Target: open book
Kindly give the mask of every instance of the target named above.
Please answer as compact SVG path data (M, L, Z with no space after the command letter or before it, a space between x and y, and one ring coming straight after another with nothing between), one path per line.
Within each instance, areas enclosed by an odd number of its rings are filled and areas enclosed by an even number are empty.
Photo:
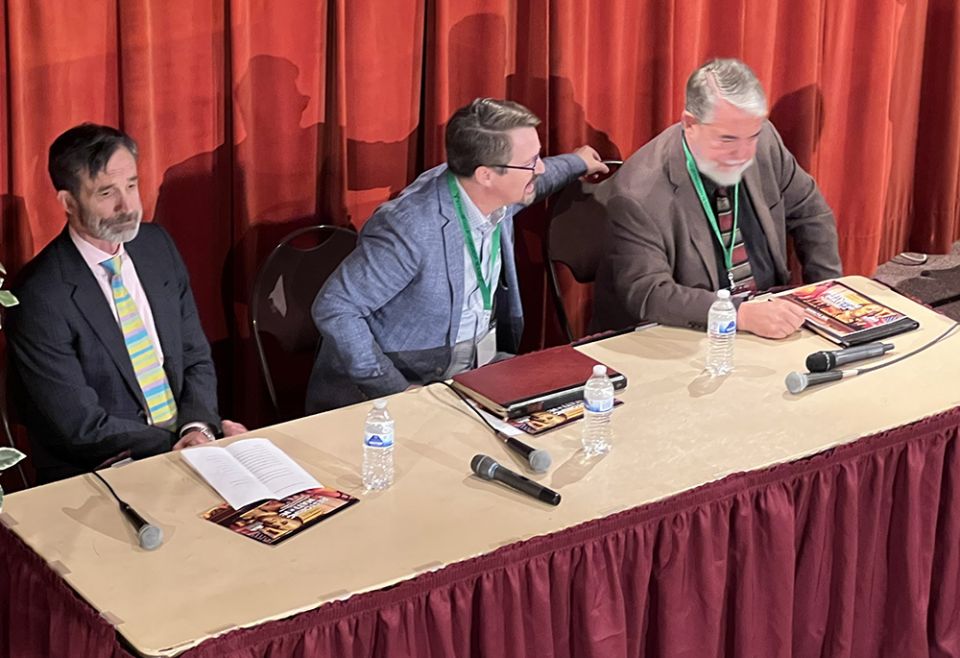
M198 446L181 451L182 457L228 502L203 513L203 518L267 544L275 544L309 526L356 502L353 496L323 486L292 459L267 439L253 438L237 441L225 447L213 446Z

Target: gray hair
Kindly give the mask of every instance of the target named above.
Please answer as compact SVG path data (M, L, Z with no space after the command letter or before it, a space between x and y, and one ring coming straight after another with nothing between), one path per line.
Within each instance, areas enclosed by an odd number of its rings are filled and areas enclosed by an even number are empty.
M701 122L708 122L718 99L722 99L742 110L756 116L764 116L767 112L767 99L761 84L752 70L740 60L716 58L706 63L692 73L687 82L685 108L689 112Z
M512 143L506 132L515 128L539 126L540 120L530 110L516 102L487 98L477 98L468 105L457 110L448 122L445 133L445 142L448 167L456 176L471 177L477 167L507 164L512 155Z

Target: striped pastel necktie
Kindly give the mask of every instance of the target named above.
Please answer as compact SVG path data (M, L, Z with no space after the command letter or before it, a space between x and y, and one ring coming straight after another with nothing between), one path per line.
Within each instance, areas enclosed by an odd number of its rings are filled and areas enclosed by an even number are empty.
M173 426L176 421L177 409L168 381L161 365L155 348L135 304L122 280L121 273L121 256L118 255L100 263L109 274L113 298L119 318L120 326L138 383L144 396L152 424L158 426Z

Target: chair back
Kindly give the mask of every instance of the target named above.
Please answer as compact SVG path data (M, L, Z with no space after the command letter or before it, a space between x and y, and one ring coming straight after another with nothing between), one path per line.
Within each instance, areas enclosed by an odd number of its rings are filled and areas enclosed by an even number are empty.
M550 205L547 238L544 242L548 278L559 324L570 342L585 335L592 315L593 301L593 287L609 228L606 213L606 204L611 188L612 173L608 177L598 182L577 181L556 195ZM619 162L608 162L612 172Z
M312 319L311 308L317 293L330 275L356 246L357 234L351 228L323 225L316 225L299 229L289 234L274 248L257 273L251 296L250 319L260 367L276 418L280 421L302 416L307 383L320 340L320 335Z

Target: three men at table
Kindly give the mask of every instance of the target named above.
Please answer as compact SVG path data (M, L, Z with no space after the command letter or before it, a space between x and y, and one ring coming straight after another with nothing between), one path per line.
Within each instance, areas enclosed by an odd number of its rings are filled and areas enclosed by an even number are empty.
M571 154L541 159L537 117L518 103L481 98L456 111L445 128L446 162L423 173L395 199L381 206L364 225L357 246L325 283L311 310L323 340L307 392L307 412L315 412L401 391L412 385L443 379L503 354L516 353L524 321L514 259L513 216L522 208L582 176L608 170L591 147L583 146Z
M704 326L716 289L729 287L738 294L738 328L767 338L782 338L796 331L804 320L801 309L784 301L746 301L750 294L789 283L787 236L792 238L805 283L842 275L834 217L811 177L798 165L767 118L767 100L758 79L742 61L721 58L706 63L691 75L686 86L686 104L680 123L671 126L631 156L612 179L607 212L610 224L607 246L596 279L594 324L599 328L619 328L645 320L697 328Z
M50 148L49 169L69 226L27 266L17 290L22 305L11 313L9 328L13 374L22 385L21 414L34 442L34 458L42 480L69 476L125 453L138 457L208 441L218 428L214 371L183 264L168 235L160 227L140 224L142 208L137 187L136 145L127 135L110 128L85 124L63 133ZM478 99L454 113L446 128L447 162L424 173L365 223L357 246L322 288L311 310L323 340L306 395L309 413L398 392L412 385L441 379L517 350L523 323L513 248L513 214L581 176L607 171L596 152L587 145L567 155L541 159L536 115L510 101ZM595 323L607 329L647 320L700 328L719 287L740 292L739 328L774 339L788 335L801 326L802 314L788 303L748 301L749 293L788 283L786 237L791 235L807 282L841 275L834 218L811 177L795 161L768 120L765 93L749 67L736 60L712 60L690 75L683 118L634 154L610 182L610 240L597 278ZM245 431L239 424L223 421L224 434Z
M184 264L168 234L157 225L143 224L137 165L138 147L128 135L107 126L84 124L67 130L54 141L49 150L49 173L68 221L64 230L25 267L15 292L21 304L11 309L8 326L9 359L21 420L28 430L40 483L85 472L126 455L137 458L210 441L221 430L227 435L246 431L242 425L218 418L216 400L216 378L208 344L201 327Z

